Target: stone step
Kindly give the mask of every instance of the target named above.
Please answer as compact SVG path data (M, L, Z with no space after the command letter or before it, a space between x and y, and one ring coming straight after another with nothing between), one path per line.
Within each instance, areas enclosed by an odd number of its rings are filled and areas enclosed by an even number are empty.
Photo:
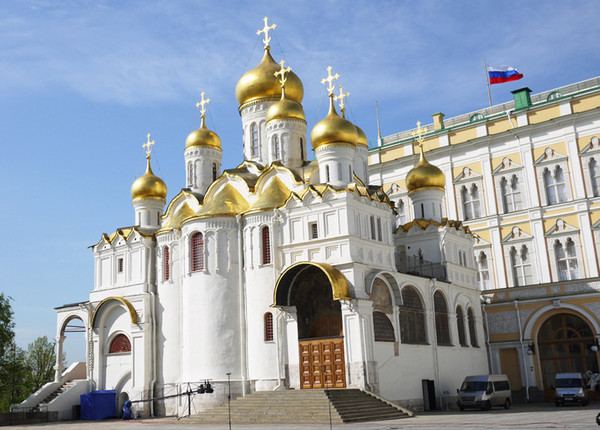
M286 390L270 392L257 392L231 401L231 417L232 423L241 424L253 424L322 423L331 421L336 423L370 421L397 419L411 416L410 412L389 403L369 393L356 389L330 389L326 390ZM224 404L182 420L191 423L227 423L229 416L228 404Z

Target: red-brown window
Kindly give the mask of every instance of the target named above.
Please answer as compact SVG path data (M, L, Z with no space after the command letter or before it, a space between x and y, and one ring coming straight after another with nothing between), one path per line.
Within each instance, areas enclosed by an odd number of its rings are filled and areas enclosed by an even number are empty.
M405 287L402 291L402 304L399 310L399 318L402 343L423 344L427 343L426 335L425 312L423 304L417 291L411 287Z
M204 245L203 236L201 232L197 232L192 235L191 240L191 271L200 271L204 269Z
M457 326L458 330L459 344L462 346L468 346L466 342L466 336L464 320L464 316L462 308L459 305L456 310Z
M264 340L265 342L269 342L273 341L273 316L271 312L268 312L264 314Z
M118 258L117 263L117 272L119 273L123 273L124 267L124 259L122 258Z
M472 308L468 308L467 313L468 325L469 329L471 346L476 347L480 346L478 344L475 324L475 320Z
M164 246L163 251L163 280L166 281L170 279L170 257L169 250L168 246Z
M316 222L314 222L310 224L310 238L313 239L318 239L318 226Z
M270 236L270 234L268 226L264 226L262 229L262 264L270 264L271 262Z
M375 341L391 342L395 342L395 335L392 323L386 315L382 312L375 311L377 312L373 312L373 317L374 333Z
M434 295L434 301L435 321L437 342L439 346L440 345L451 346L449 327L448 316L448 312L447 308L446 301L443 295L440 291L436 291Z
M131 352L131 344L128 338L123 334L118 334L112 341L109 349L109 353L120 353Z

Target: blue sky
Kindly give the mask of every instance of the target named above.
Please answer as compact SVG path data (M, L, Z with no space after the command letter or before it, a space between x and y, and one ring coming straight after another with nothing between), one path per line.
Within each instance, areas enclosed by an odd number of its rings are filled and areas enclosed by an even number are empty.
M220 135L224 151L223 166L230 169L242 161L241 127L234 87L243 73L259 64L263 46L256 34L266 14L277 26L271 42L274 59L283 59L304 82L304 104L309 130L325 115L325 93L320 82L330 64L341 77L339 82L350 95L347 106L349 118L364 129L371 145L378 136L374 102L378 102L383 136L414 127L415 122L431 123L431 114L442 111L448 117L483 109L488 103L483 63L516 66L526 76L518 82L491 86L494 104L512 100L510 91L527 85L535 93L599 76L598 26L600 11L595 1L468 2L464 1L298 1L291 2L243 1L73 1L9 0L0 2L0 183L4 201L1 213L4 243L0 253L2 275L0 290L13 298L18 345L26 347L36 336L57 334L54 307L87 299L93 284L93 258L88 246L97 242L102 234L134 223L129 186L144 170L143 144L149 131L156 142L153 170L166 181L171 199L184 185L183 151L186 135L199 126L200 119L195 104L204 90L210 99L206 125ZM67 361L84 360L83 344L68 340Z

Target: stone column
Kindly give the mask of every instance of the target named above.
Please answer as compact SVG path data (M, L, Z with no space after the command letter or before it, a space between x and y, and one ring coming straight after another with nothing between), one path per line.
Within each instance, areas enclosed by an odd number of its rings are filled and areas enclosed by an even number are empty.
M289 388L300 389L299 341L298 334L297 307L293 306L281 308L284 320L283 323L284 341L283 345L284 367L288 370L286 371Z
M55 371L55 382L60 382L62 375L65 369L62 362L63 350L63 344L66 336L62 335L56 335L55 339L57 347L56 356L56 363L54 367Z

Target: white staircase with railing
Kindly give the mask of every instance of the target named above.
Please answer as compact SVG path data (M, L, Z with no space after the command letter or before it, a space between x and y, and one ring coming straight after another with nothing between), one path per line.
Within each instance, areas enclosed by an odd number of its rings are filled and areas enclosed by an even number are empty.
M78 362L72 364L62 374L60 381L54 381L46 384L22 402L11 406L11 412L28 412L39 411L58 412L58 420L66 420L73 419L73 406L80 405L80 395L89 391L89 385L86 376L86 362Z

